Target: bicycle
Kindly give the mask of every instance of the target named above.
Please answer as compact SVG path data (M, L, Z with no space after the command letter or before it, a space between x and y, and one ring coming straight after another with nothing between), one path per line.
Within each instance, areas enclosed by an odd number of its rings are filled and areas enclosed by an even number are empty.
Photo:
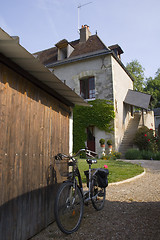
M97 155L96 153L87 149L80 149L76 155L72 156L68 156L64 154L59 154L54 157L58 160L65 158L69 158L68 165L72 167L72 172L69 173L67 181L63 182L60 187L58 191L56 196L54 209L55 213L55 219L57 224L59 228L63 233L70 234L78 230L79 227L82 220L84 204L89 202L91 200L93 207L98 211L104 207L106 191L106 187L108 186L108 181L107 177L109 173L108 169L100 169L102 168L95 169L91 169L91 165L97 163L97 160L92 158ZM87 184L88 190L86 191L83 190L82 182L80 173L77 164L77 160L74 158L79 155L81 152L85 152L88 158L86 160L89 166L89 170L85 172L87 180Z

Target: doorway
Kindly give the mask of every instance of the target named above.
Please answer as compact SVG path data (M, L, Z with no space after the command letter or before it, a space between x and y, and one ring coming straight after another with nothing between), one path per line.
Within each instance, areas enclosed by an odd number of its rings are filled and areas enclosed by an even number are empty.
M88 149L95 152L95 139L94 132L94 128L95 127L91 126L87 128L87 145Z

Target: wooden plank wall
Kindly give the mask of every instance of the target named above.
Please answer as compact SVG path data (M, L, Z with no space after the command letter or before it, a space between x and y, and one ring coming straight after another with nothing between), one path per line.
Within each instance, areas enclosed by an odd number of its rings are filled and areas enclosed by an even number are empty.
M58 152L68 153L69 145L69 107L63 104L49 95L15 72L4 65L0 63L0 240L10 239L17 240L27 239L49 224L54 219L53 208L55 194L58 183L62 181L61 174L55 162L54 157Z

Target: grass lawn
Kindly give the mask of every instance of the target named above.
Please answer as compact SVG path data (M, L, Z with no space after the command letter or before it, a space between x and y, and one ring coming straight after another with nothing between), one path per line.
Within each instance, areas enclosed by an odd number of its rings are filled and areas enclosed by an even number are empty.
M104 165L107 165L109 170L109 178L108 176L109 183L111 183L124 180L135 176L138 175L143 172L143 168L142 167L138 165L125 162L121 161L111 160L97 160L97 164L93 164L92 167L93 168L104 168ZM84 183L86 182L86 178L84 174L84 171L89 169L89 167L85 159L78 159L78 164L82 179L83 184Z

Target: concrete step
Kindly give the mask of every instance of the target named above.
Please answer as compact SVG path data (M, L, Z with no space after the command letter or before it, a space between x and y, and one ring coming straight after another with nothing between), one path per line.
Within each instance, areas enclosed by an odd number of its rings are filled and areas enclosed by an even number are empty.
M122 140L121 145L119 149L119 150L122 154L123 158L124 156L126 151L131 148L133 147L133 141L136 131L138 128L140 117L140 115L135 113L134 118L132 118L128 124L127 128L124 134L124 136Z

